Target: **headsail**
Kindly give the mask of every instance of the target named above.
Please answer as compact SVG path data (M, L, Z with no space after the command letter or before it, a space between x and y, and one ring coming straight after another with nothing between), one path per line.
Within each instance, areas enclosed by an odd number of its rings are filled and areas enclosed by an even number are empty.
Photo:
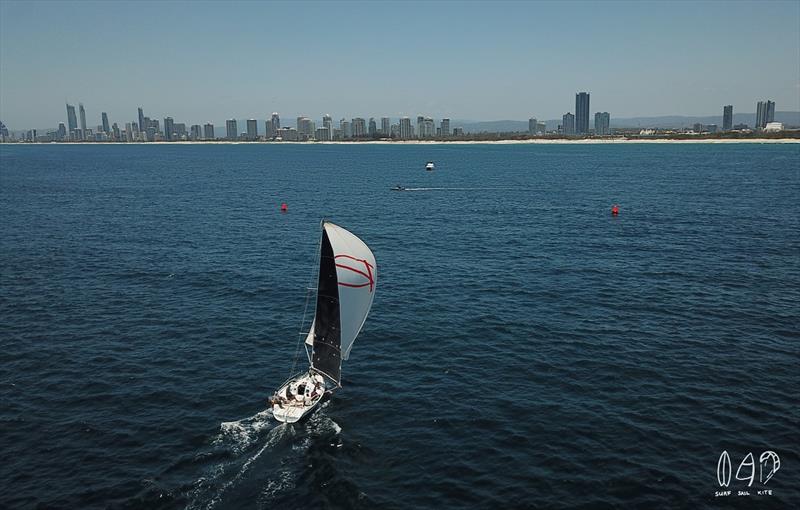
M348 359L351 348L365 321L371 307L377 282L377 268L374 256L364 242L348 231L332 223L324 222L322 237L316 312L312 327L313 337L312 366L338 384L340 381L341 359Z

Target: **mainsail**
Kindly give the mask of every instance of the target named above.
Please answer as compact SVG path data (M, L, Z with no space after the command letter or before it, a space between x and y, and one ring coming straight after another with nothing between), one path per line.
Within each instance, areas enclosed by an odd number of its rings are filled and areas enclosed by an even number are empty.
M317 291L316 313L307 340L312 346L312 367L340 385L341 361L348 359L351 348L365 321L371 307L377 282L377 268L374 256L365 243L348 231L332 223L323 222L319 276Z

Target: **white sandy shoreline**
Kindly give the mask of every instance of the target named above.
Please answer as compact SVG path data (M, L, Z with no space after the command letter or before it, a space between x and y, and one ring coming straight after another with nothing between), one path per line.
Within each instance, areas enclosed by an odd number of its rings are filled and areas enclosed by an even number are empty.
M539 139L471 141L461 140L444 141L438 140L410 140L328 141L299 142L289 141L271 142L260 141L254 142L221 140L211 141L141 142L52 142L48 143L32 142L8 142L0 145L39 145L43 146L56 145L157 145L161 146L170 145L283 145L307 145L311 146L320 145L518 145L522 144L561 145L647 144L800 144L800 138L790 138L724 139L638 139L614 138L612 139Z

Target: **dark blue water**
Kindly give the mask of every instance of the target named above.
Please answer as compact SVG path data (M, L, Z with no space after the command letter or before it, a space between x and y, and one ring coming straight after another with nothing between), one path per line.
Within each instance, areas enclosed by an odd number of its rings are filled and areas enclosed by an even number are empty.
M0 146L0 507L19 508L613 508L798 508L800 496L800 145L300 146ZM381 275L372 313L343 370L345 387L303 424L276 427L264 400L289 375L323 216L355 232L373 248ZM717 497L717 458L726 449L735 470L750 451L756 458L755 482L732 480L733 495ZM759 455L768 449L780 455L781 467L766 484L758 480ZM390 192L397 185L444 189ZM434 173L422 170L428 159L437 162ZM620 203L619 218L608 214L612 203Z

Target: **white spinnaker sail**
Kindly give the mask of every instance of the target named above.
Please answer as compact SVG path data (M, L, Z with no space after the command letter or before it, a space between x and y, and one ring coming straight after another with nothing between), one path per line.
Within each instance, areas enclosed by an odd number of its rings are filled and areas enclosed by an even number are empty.
M340 311L341 352L343 361L348 359L351 348L365 321L373 301L377 282L377 268L374 256L369 248L362 240L343 228L327 221L324 226L334 254L338 284Z

